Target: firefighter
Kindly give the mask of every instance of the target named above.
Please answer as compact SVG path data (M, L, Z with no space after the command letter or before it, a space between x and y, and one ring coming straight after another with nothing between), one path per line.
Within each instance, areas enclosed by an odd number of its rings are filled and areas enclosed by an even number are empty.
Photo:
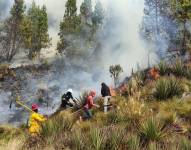
M149 72L151 79L155 80L159 78L159 73L158 69L154 66Z
M33 112L31 113L29 121L29 133L33 136L39 135L41 130L41 123L43 123L46 119L44 116L38 113L38 105L36 104L32 104L32 107L31 108Z
M74 100L72 93L73 95L73 90L72 89L68 89L66 92L66 93L63 94L61 98L61 104L60 108L62 109L66 109L67 107L68 106L73 107L73 105L70 101L70 99L73 100L74 103L76 104L77 103L75 99Z

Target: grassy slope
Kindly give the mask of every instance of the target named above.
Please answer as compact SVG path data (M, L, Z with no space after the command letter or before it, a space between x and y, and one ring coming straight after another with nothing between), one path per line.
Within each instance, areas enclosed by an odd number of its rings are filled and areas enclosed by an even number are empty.
M166 150L174 149L187 150L191 149L191 143L189 140L191 133L191 129L190 125L191 119L190 115L191 111L191 97L189 96L183 98L179 95L171 97L168 99L157 99L154 95L158 81L145 81L143 86L140 88L134 88L131 96L121 96L120 94L113 98L111 102L115 107L108 114L104 114L101 110L93 110L94 116L92 120L80 122L78 118L81 112L71 115L71 111L64 111L50 119L43 125L42 135L35 140L28 136L27 132L23 129L11 129L3 126L0 135L0 149L71 149L84 150L89 149L93 150L110 149L132 149L130 150L148 149L152 150L157 149L168 149ZM190 92L191 86L191 82L188 77L183 74L173 78L173 81L177 79L185 91ZM179 86L173 84L174 87L170 86L171 94L177 95L171 91L175 88L179 88ZM166 95L165 91L160 91L159 96L160 95ZM162 77L158 80L168 79L172 77ZM102 101L98 101L102 106ZM178 93L181 90L177 90Z

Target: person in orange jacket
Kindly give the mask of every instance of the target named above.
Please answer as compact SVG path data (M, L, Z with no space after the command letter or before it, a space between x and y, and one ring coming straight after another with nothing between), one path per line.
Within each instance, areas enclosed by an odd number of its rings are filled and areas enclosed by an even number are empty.
M99 108L101 106L94 104L93 98L95 97L96 93L94 90L91 90L86 99L86 102L84 106L83 107L83 108L85 115L84 119L91 119L92 118L92 114L90 110L93 108L91 107L95 107Z
M32 104L32 111L33 111L30 116L29 123L29 132L32 136L36 136L36 135L40 134L41 128L41 123L47 120L46 119L43 115L42 115L38 113L38 105L36 104Z
M160 75L159 76L159 72L158 69L154 66L149 72L151 79L155 80L158 79Z

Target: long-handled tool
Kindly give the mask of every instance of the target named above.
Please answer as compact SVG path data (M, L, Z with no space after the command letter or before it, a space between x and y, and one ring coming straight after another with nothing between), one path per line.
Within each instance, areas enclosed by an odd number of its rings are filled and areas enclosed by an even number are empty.
M20 98L21 97L17 96L16 101L16 103L23 107L27 110L31 112L35 112L34 111L24 104L19 100Z

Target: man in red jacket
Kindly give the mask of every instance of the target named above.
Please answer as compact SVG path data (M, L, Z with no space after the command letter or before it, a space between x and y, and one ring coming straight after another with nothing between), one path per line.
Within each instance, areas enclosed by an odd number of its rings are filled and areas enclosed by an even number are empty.
M90 111L92 107L96 107L98 108L101 106L94 104L93 98L95 97L96 93L94 90L91 90L86 99L86 103L83 108L84 109L85 117L84 119L90 119L92 116L91 111Z

